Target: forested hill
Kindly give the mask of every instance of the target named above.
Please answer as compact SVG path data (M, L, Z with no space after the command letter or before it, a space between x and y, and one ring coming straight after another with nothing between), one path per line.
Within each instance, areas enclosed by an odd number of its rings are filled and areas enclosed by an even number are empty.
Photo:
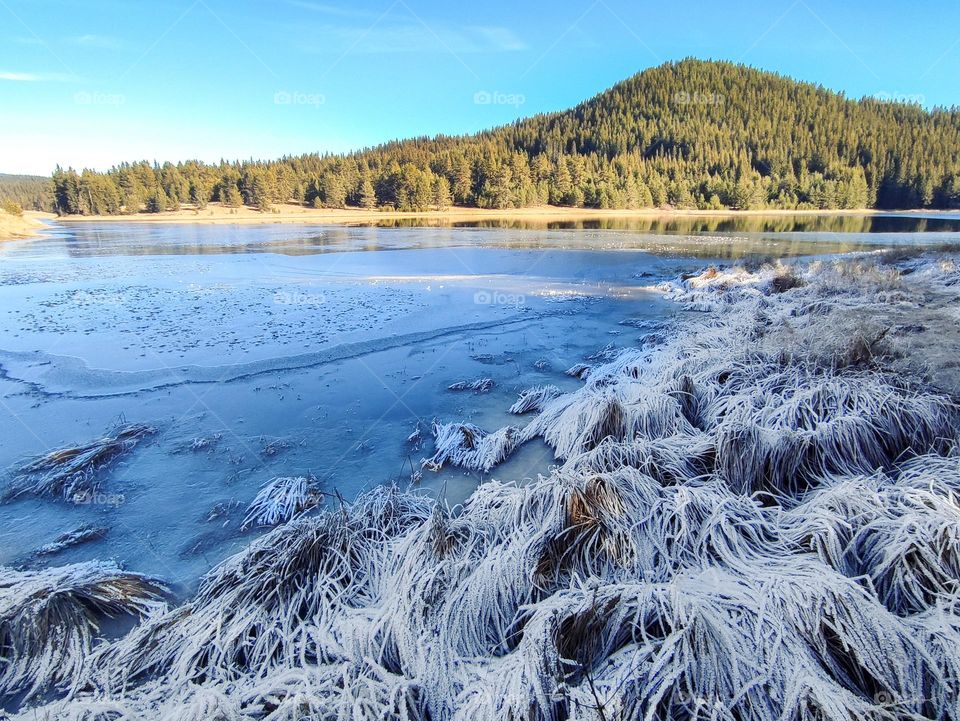
M53 209L53 185L49 177L25 175L13 175L0 173L0 208L16 214L24 209L49 211Z
M960 109L934 109L873 99L853 100L820 87L731 63L687 60L646 70L569 111L537 116L472 136L410 139L340 156L305 155L273 161L232 163L124 164L104 174L57 170L54 174L56 207L62 213L113 213L175 209L188 202L201 207L214 200L232 207L244 203L266 209L275 202L299 202L321 207L376 206L415 210L456 205L504 208L545 204L609 208L668 206L684 208L960 208Z

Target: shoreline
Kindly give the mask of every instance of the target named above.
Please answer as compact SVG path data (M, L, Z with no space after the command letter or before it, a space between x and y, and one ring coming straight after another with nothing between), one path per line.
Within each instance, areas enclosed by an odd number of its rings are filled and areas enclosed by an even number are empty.
M211 570L196 593L173 602L163 581L98 560L57 567L2 569L25 623L45 631L20 662L19 686L51 687L50 697L15 705L13 719L98 713L117 678L126 682L109 700L118 713L131 718L165 719L214 700L226 714L241 718L254 700L281 692L302 708L301 698L319 699L308 711L355 704L352 688L373 689L368 707L391 719L399 697L413 716L491 719L522 716L542 698L588 709L600 687L612 718L623 708L666 708L665 717L688 718L692 696L745 719L757 707L791 719L821 703L845 718L882 717L889 699L926 699L930 717L949 717L960 672L954 660L960 627L955 605L960 552L948 542L956 529L957 437L954 356L959 273L957 256L940 254L906 259L851 259L704 272L673 284L670 298L693 312L684 326L668 328L656 348L626 345L615 356L586 358L576 390L529 386L510 410L515 423L495 430L456 420L434 426L420 469L448 466L487 473L531 441L553 449L555 466L527 483L483 479L456 515L439 499L384 483L338 505L318 506L314 478L281 476L260 487L244 515L264 530ZM55 624L42 625L35 597L48 601L63 581L101 590L132 628L116 638L94 637L83 597L66 599ZM597 677L567 675L560 660L588 658ZM866 697L850 674L853 662L880 690ZM934 360L946 374L926 384L919 358ZM153 433L151 426L129 425L121 429L128 439ZM829 647L851 651L824 654L823 628L836 636ZM68 448L44 457L69 463ZM793 691L796 677L818 693ZM427 652L403 655L399 643ZM439 657L446 675L431 677ZM63 645L67 632L83 642ZM779 628L770 633L772 608Z
M359 208L337 209L316 209L291 205L277 206L274 211L263 212L247 207L228 209L212 204L203 210L186 209L153 214L143 213L132 215L62 216L54 218L57 223L99 223L210 224L363 224L404 220L438 221L444 223L487 221L521 221L537 223L615 219L659 219L817 216L869 216L948 215L960 217L960 211L923 209L895 211L872 209L806 210L765 209L759 210L614 209L591 209L548 206L512 209L487 209L459 207L441 211L434 210L417 212L364 210Z
M40 235L46 226L42 220L55 220L56 216L51 213L46 213L34 211L25 211L22 216L16 216L0 211L0 242L31 239Z

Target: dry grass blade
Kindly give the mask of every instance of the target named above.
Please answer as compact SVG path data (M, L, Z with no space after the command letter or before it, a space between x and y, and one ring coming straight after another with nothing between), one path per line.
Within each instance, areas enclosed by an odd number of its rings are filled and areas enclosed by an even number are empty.
M104 538L109 533L109 528L92 525L86 525L60 535L53 541L38 548L34 553L38 556L52 555L72 547Z
M50 452L27 463L18 469L6 492L6 498L14 498L26 494L45 496L80 503L85 502L99 491L102 473L120 457L132 450L141 439L157 432L154 427L143 424L128 424L119 427L109 435L82 445L63 448Z
M537 386L523 391L516 402L510 407L509 412L513 414L520 415L535 411L537 412L542 411L547 402L561 395L560 389L553 385L547 385L545 386Z
M322 498L315 479L311 479L302 477L276 477L265 482L248 508L241 526L242 530L257 526L264 527L273 526L289 521L301 513L317 506Z
M485 393L490 391L495 385L495 381L490 378L481 378L471 381L459 381L448 386L448 390L455 391L472 391L476 393Z
M487 472L507 458L520 442L519 429L510 425L489 434L473 424L456 423L434 424L435 452L431 458L422 460L422 467L438 472L447 463L467 469Z
M167 590L156 581L142 575L124 572L111 563L90 562L36 571L19 571L0 567L0 697L23 691L29 697L41 691L57 688L78 688L82 681L102 618L123 615L144 616L163 607L160 598Z

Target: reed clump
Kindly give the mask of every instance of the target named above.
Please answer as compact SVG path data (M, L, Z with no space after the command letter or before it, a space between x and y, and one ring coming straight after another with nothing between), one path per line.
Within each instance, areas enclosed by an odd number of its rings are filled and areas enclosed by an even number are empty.
M57 449L27 462L17 469L14 476L5 493L5 498L9 500L27 494L49 497L76 503L84 503L99 492L104 475L117 460L128 453L143 439L157 432L156 428L145 424L123 424L101 438L84 444Z

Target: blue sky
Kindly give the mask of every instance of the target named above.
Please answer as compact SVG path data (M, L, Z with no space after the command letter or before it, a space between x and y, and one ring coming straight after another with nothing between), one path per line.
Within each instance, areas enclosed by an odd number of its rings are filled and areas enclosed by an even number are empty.
M56 164L103 169L122 160L230 159L355 149L399 137L474 131L539 112L566 108L645 68L689 56L739 61L819 83L855 97L880 94L935 105L960 105L960 2L926 2L791 0L653 3L624 0L502 1L466 4L457 0L360 0L350 3L333 0L153 0L0 0L0 172L48 173Z

